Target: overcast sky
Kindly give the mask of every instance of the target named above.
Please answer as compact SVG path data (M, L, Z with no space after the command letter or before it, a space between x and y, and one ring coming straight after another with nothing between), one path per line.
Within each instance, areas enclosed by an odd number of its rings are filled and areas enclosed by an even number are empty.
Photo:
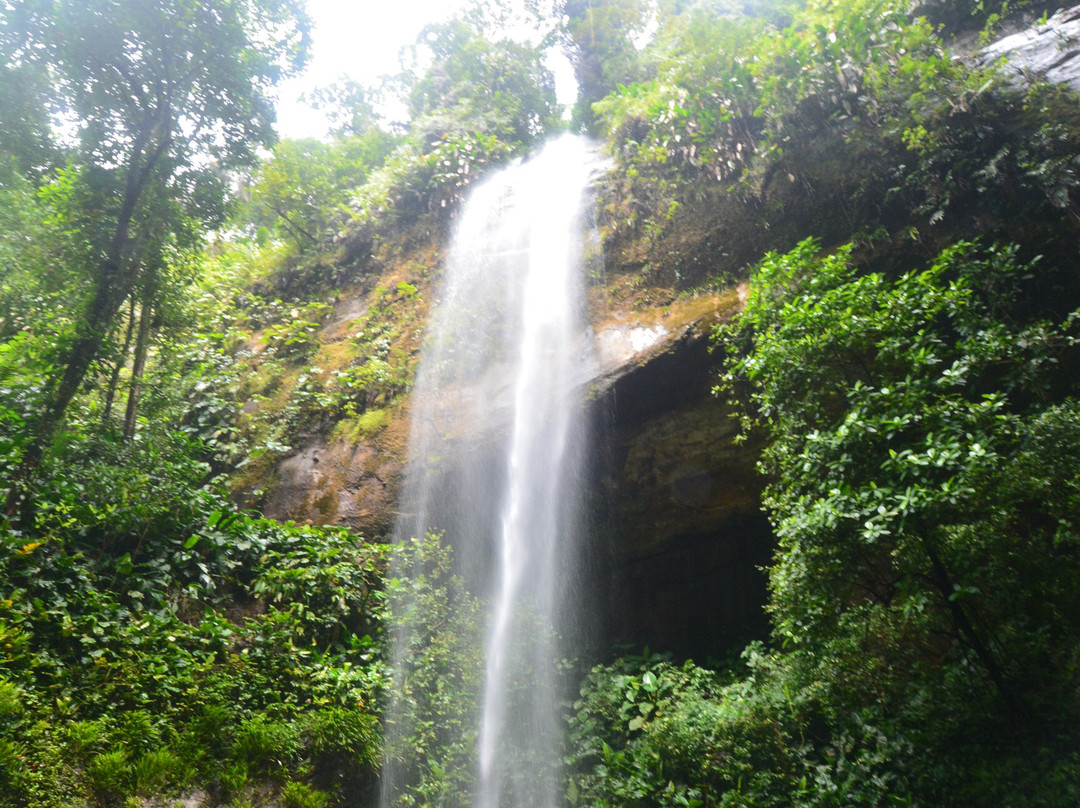
M398 53L401 47L414 41L422 27L429 22L446 19L467 0L306 0L313 23L312 56L304 76L286 82L279 88L278 131L283 137L318 137L325 134L325 121L315 112L299 101L300 95L317 87L329 85L344 75L367 85L375 85L379 76L396 72L398 68Z
M413 43L423 27L432 22L445 20L468 4L468 0L306 0L313 23L312 56L304 76L282 84L279 89L278 130L281 137L323 137L326 133L326 124L322 117L298 99L303 93L328 85L344 76L369 86L376 85L380 76L395 73L399 70L398 53L403 46ZM565 95L573 96L573 89L566 86L570 69L556 69L562 103L569 103Z

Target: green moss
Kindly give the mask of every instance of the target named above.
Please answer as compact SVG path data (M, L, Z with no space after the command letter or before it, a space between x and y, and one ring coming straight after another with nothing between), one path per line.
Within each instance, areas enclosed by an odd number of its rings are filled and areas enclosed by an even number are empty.
M379 408L366 411L357 417L344 419L335 426L330 435L332 441L341 441L353 446L364 438L369 437L385 428L390 421L391 417L389 408Z
M314 505L326 524L334 522L337 514L339 499L336 487L332 487L315 500Z

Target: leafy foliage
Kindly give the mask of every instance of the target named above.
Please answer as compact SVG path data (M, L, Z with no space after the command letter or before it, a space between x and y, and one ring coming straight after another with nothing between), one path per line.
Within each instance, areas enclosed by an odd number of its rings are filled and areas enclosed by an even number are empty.
M380 608L375 592L384 554L378 546L362 544L346 532L296 528L238 514L206 492L196 495L188 512L177 512L178 492L162 492L163 501L142 506L153 532L133 523L128 534L104 537L123 528L117 516L137 513L133 504L98 522L67 509L66 519L32 542L11 531L4 532L1 566L6 584L0 608L4 692L19 693L20 712L9 720L9 736L20 749L8 766L4 805L87 805L91 793L105 804L117 804L127 796L148 796L187 786L216 782L239 797L255 779L270 776L298 787L309 773L328 785L344 780L355 785L371 775L379 752L372 705L382 682L370 635L378 631ZM102 493L82 490L88 512L101 515ZM45 765L53 754L65 759L64 765Z
M339 138L327 144L316 140L282 141L275 146L273 156L261 165L253 181L250 195L248 217L253 224L268 227L284 236L302 252L319 247L336 234L335 227L343 220L352 191L363 183L366 173L380 165L393 146L395 138L379 129L373 128L359 137Z
M624 174L607 192L605 227L613 240L645 238L661 261L679 263L677 247L662 253L664 238L678 243L681 228L693 228L701 218L722 216L730 254L726 269L733 272L778 245L788 248L811 232L835 244L858 233L875 249L900 253L913 240L936 241L945 228L1007 240L1022 239L1025 228L1014 217L1021 210L1031 226L1073 205L1076 151L1072 138L1074 108L1057 87L1011 85L993 64L982 68L947 52L942 30L914 12L910 3L876 0L835 3L790 4L786 13L754 17L714 14L690 4L658 15L658 31L640 59L655 65L655 76L624 84L592 107ZM700 281L708 266L690 268L688 279Z
M603 3L583 2L579 0L563 0L559 5L559 11L565 20L563 37L572 61L579 92L579 100L574 111L575 121L591 130L595 124L590 105L612 92L619 84L629 84L638 78L639 69L634 39L643 33L647 23L647 5L639 0L613 0Z
M568 802L575 807L579 806L641 801L651 805L691 806L701 804L714 790L716 741L714 735L720 724L720 709L715 702L721 691L716 674L689 663L677 667L662 656L645 658L625 657L610 665L597 666L590 671L581 684L580 698L573 703L574 714L570 717Z
M4 67L50 78L49 105L67 115L75 133L64 206L57 206L84 245L82 271L89 287L59 348L57 360L46 375L44 403L29 423L30 436L10 481L4 509L9 516L20 510L23 522L33 519L35 478L55 431L102 353L124 303L141 303L142 313L132 372L133 382L125 433L130 434L153 314L159 305L166 268L179 268L196 248L203 228L222 224L226 194L223 171L252 163L257 146L273 141L269 93L275 83L301 62L306 46L306 16L289 0L260 3L128 3L112 0L79 3L22 1L5 3L6 21L0 29L0 54Z
M941 253L929 268L894 279L855 270L847 248L822 256L812 241L785 255L770 255L759 269L744 313L731 337L753 340L748 353L731 360L728 382L745 381L758 421L772 436L762 464L771 481L764 496L781 542L770 575L774 636L792 655L798 687L823 694L822 711L835 739L842 711L857 710L895 751L911 743L921 750L908 764L886 763L917 796L941 804L993 804L1044 791L1033 781L987 776L967 790L952 787L949 772L975 767L975 755L990 756L1013 778L1018 765L1041 771L1044 751L1056 748L1062 704L1071 702L1077 684L1071 674L1049 675L1071 669L1080 617L1076 610L1073 547L1078 525L1054 502L1031 493L1045 483L1071 498L1078 470L1058 453L1073 451L1059 426L1078 417L1073 384L1057 369L1076 346L1075 315L1059 321L1029 314L1037 265L1019 262L1015 249L957 244ZM1020 721L1030 729L1018 744L1005 741L1006 728ZM957 737L996 739L986 744L953 745ZM1067 766L1054 775L1076 784ZM1056 446L1037 459L1034 446Z
M929 269L888 282L879 274L857 275L845 251L817 259L815 244L805 241L795 252L764 261L741 324L754 339L753 353L732 368L754 386L753 399L775 439L763 458L765 471L777 480L766 495L766 505L776 516L782 556L772 575L777 632L789 643L805 642L804 636L829 636L850 608L866 619L877 608L924 614L935 603L941 619L968 642L983 645L967 622L990 626L1010 619L1005 613L987 617L982 593L1022 587L1015 579L1005 588L991 559L1025 553L1019 548L970 547L948 527L986 519L999 465L1016 453L1048 402L1073 391L1056 374L1058 358L1075 340L1070 325L1039 319L1021 325L1008 316L1019 308L1020 289L1035 267L1016 263L1015 250L994 248L983 257L963 242L945 251ZM1048 592L1062 562L1049 560L1038 585ZM974 650L993 679L1004 674L978 646ZM1001 627L993 630L997 645L1011 631ZM1003 655L1018 663L1016 649ZM979 618L964 617L969 606Z
M355 215L350 227L363 231L404 229L421 217L451 215L462 199L466 188L489 170L526 151L559 126L552 75L542 63L539 48L485 32L480 20L464 15L423 29L412 51L413 66L398 79L410 112L409 135L387 158L382 168L372 173L350 202Z
M452 212L463 199L466 188L488 170L505 162L513 153L511 148L494 135L478 133L449 133L419 150L414 144L405 144L389 156L383 168L373 174L352 200L351 205L354 211L354 226L369 227L380 224L402 226L415 221L419 216Z
M514 151L519 151L537 142L555 121L554 83L549 71L542 66L537 49L506 39L491 41L465 19L457 18L447 23L427 27L417 40L430 55L431 64L410 89L409 100L413 133L424 146L448 138L469 134L496 137Z
M0 528L0 806L118 806L200 785L239 806L273 793L280 805L317 808L372 789L382 752L376 713L396 697L407 718L385 737L387 791L397 805L468 804L474 763L472 710L481 686L479 605L454 574L448 550L431 536L396 549L398 573L379 591L386 551L339 530L276 524L236 510L212 484L227 470L263 472L300 437L319 430L350 441L378 433L409 386L435 251L384 281L374 277L399 243L433 242L472 183L558 126L551 81L534 48L490 36L475 17L430 28L417 48L432 58L403 80L414 121L406 134L382 129L365 88L339 86L316 100L336 108L333 140L282 142L253 173L228 231L201 257L206 231L226 221L224 170L245 166L270 134L265 90L303 51L304 21L290 2L139 4L6 2L0 28L0 480L14 480L40 434L32 514ZM741 210L726 238L745 257L763 244L737 229L751 219L788 246L810 231L858 233L859 245L824 253L811 241L760 265L745 314L730 332L729 385L751 406L748 422L769 433L767 503L781 542L771 576L775 647L753 646L721 673L648 655L593 668L572 708L567 799L571 805L1075 805L1080 787L1076 745L1080 411L1075 401L1076 317L1048 313L1074 304L1070 276L1058 268L1077 189L1076 102L1051 87L1010 88L993 72L948 57L936 20L995 21L1005 4L920 4L882 0L741 3L766 14L748 21L729 2L562 3L586 102L576 114L610 136L624 178L608 208L608 232L660 241L703 207ZM913 273L899 248L875 274L854 259L900 241L927 255L958 231L1025 235L1051 253L1039 263L1029 249L956 243ZM125 438L109 413L119 383L142 381L139 428ZM411 642L391 681L380 655L388 623ZM80 143L53 144L46 107L64 102ZM343 326L337 317L341 283L362 291L364 308ZM153 336L146 372L127 369L142 322ZM189 59L189 86L158 81L162 66ZM331 325L347 334L335 345L322 341ZM653 13L657 32L638 50Z
M396 576L387 580L386 593L396 652L389 694L392 704L386 713L395 716L395 724L386 727L386 747L382 777L393 805L467 804L476 764L474 706L480 698L483 678L482 639L482 615L479 602L465 590L462 580L453 572L451 552L435 534L421 539L414 539L396 548L390 567Z

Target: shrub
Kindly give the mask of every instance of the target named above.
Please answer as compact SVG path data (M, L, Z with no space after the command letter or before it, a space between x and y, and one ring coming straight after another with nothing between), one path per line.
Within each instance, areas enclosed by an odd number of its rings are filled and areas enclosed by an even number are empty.
M283 808L328 808L331 804L331 796L324 792L314 789L304 783L290 782L283 787L280 795Z
M300 749L299 734L292 724L257 716L241 724L237 730L233 744L232 754L238 760L246 763L251 771L266 774L284 775L296 762Z
M375 716L356 708L332 707L318 710L307 716L303 733L306 746L310 751L316 767L331 767L346 766L354 768L377 766L379 759L378 722Z

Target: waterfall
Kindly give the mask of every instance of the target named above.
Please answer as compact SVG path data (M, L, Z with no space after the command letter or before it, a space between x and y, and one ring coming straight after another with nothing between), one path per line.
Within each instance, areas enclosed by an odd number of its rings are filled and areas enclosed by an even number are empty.
M478 808L506 805L552 808L561 802L560 729L556 664L577 629L573 604L585 445L582 385L590 355L583 314L583 242L588 230L588 188L600 164L594 149L582 138L564 135L527 161L515 163L475 188L467 199L451 247L423 352L413 396L408 470L396 536L400 542L437 529L454 549L456 568L470 590L487 605L482 684L471 720L458 742L471 746L475 759L469 802ZM392 639L395 682L386 720L389 747L412 730L397 704L410 685L403 674L414 639L400 629ZM408 763L399 747L396 759L384 761L383 808L390 808Z

